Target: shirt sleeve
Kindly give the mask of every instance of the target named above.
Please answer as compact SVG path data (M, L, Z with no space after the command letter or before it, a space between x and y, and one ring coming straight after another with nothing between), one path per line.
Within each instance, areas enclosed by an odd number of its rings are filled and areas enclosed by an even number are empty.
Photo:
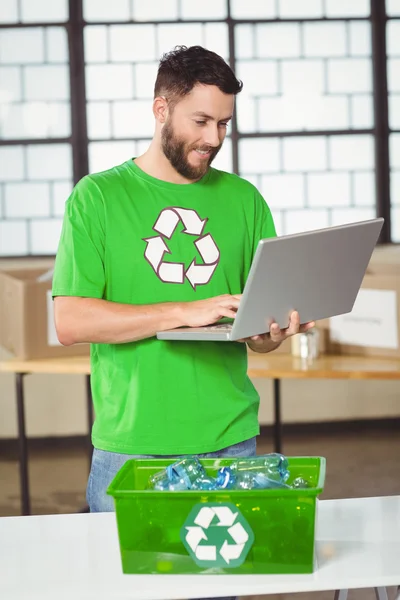
M253 257L259 241L262 239L272 238L277 237L274 221L268 204L258 190L255 190L255 227L254 229L255 233L253 251Z
M56 257L52 288L52 296L71 296L103 298L105 287L105 269L104 265L105 249L105 228L103 196L100 189L90 176L85 176L75 187L66 204L61 235Z

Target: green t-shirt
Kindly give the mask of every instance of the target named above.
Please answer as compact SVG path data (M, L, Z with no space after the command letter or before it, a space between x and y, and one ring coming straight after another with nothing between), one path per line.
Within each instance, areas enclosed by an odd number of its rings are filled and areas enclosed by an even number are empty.
M131 159L121 165L104 172L86 176L76 186L67 202L53 281L53 296L92 297L125 304L144 305L172 301L194 301L224 294L242 293L258 241L276 235L270 210L262 197L253 185L237 176L211 168L201 180L192 184L174 184L156 179L143 172ZM212 452L257 435L259 431L258 419L259 397L247 374L247 351L245 343L161 341L153 337L132 343L91 345L91 382L96 419L91 433L94 447L104 450L130 454L183 454Z

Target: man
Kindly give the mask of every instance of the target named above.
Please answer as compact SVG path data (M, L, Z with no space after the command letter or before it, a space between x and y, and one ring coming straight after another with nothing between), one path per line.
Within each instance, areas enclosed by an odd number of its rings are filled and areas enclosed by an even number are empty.
M234 318L259 239L276 236L273 220L267 204L252 184L236 176L209 167L223 143L234 108L234 97L243 87L221 56L200 47L178 47L161 59L155 86L154 102L155 134L146 153L102 173L86 176L78 183L67 202L61 239L56 260L53 288L57 334L62 345L91 342L91 379L96 418L92 433L94 452L86 496L91 511L113 511L113 499L105 494L108 485L126 460L136 456L175 456L189 454L204 456L250 456L256 453L255 437L259 433L258 418L259 397L247 376L247 351L245 343L159 341L155 332L181 326L204 326L225 318ZM299 326L299 315L293 312L288 330L281 331L275 322L268 333L244 340L255 352L273 351L284 339L313 325Z

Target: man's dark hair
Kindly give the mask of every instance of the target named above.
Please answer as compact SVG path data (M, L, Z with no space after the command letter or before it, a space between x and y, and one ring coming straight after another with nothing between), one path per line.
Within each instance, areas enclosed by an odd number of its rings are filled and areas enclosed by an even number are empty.
M190 93L197 83L217 86L223 93L237 95L242 89L243 83L235 77L234 72L221 56L200 46L176 46L173 50L163 55L160 61L154 91L154 97L163 96L173 105L181 98Z

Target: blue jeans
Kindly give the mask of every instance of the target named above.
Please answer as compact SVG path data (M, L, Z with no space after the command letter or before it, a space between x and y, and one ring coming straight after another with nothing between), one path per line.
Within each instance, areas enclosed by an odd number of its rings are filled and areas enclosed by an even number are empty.
M114 499L106 493L107 488L117 473L126 461L133 458L175 458L175 456L168 456L132 455L122 454L94 449L93 453L91 469L88 481L86 497L90 512L114 512ZM199 458L244 457L256 456L256 437L244 441L230 446L219 451L197 455Z

